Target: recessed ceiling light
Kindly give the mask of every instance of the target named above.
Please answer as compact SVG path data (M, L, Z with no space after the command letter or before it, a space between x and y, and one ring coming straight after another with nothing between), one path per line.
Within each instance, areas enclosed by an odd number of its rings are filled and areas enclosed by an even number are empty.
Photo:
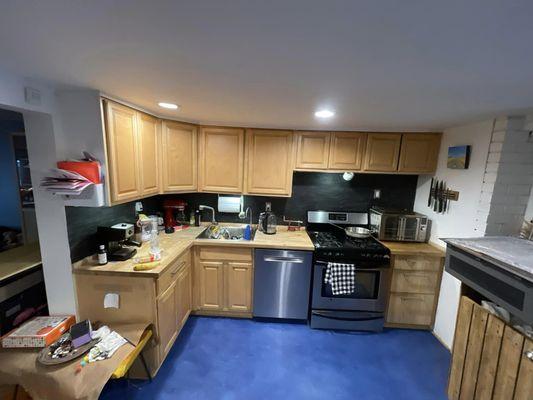
M176 110L177 109L180 107L176 104L164 102L159 102L158 105L163 108Z
M321 110L316 111L314 115L319 118L330 118L334 116L335 114L335 112L331 110L325 109Z

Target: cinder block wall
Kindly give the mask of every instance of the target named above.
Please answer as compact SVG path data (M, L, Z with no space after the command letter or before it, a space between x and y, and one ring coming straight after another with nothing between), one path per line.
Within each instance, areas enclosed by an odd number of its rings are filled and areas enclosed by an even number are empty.
M533 183L533 136L528 118L524 117L499 117L495 122L489 154L487 160L483 189L480 199L480 212L486 213L487 224L485 235L516 235L520 230L525 214Z

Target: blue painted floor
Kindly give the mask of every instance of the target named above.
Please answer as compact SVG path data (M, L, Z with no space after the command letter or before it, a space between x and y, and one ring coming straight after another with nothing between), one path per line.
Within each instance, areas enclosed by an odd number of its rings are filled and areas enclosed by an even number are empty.
M135 387L123 381L111 381L104 390L100 399L197 399L201 400L222 399L226 400L241 399L251 400L272 399L296 400L303 399L361 399L368 400L389 399L430 400L447 399L445 394L450 357L450 353L427 331L389 330L379 334L349 333L313 330L305 325L218 318L191 317L153 382L134 381Z

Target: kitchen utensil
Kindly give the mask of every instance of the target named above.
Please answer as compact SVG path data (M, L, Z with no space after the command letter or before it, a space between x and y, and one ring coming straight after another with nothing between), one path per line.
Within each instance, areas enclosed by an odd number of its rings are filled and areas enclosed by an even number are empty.
M442 212L445 213L447 209L449 200L447 194L448 190L445 181L443 184L444 189L443 190L443 208Z
M372 232L368 229L363 227L346 227L346 228L335 224L333 223L329 223L332 225L340 229L344 230L347 236L355 238L366 238L370 236Z
M444 193L444 185L443 181L440 181L439 193L438 200L439 198L438 212L441 213L442 213L443 209Z

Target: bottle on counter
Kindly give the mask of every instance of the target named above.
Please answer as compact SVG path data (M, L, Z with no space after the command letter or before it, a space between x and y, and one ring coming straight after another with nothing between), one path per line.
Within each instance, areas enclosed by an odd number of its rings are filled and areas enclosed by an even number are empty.
M190 226L194 226L195 224L195 214L192 210L190 214L189 224Z
M98 257L98 261L99 265L104 265L108 263L107 257L107 253L105 247L105 245L99 245L99 248L97 253Z
M199 209L195 210L195 226L199 227L200 225L200 217L201 213Z

